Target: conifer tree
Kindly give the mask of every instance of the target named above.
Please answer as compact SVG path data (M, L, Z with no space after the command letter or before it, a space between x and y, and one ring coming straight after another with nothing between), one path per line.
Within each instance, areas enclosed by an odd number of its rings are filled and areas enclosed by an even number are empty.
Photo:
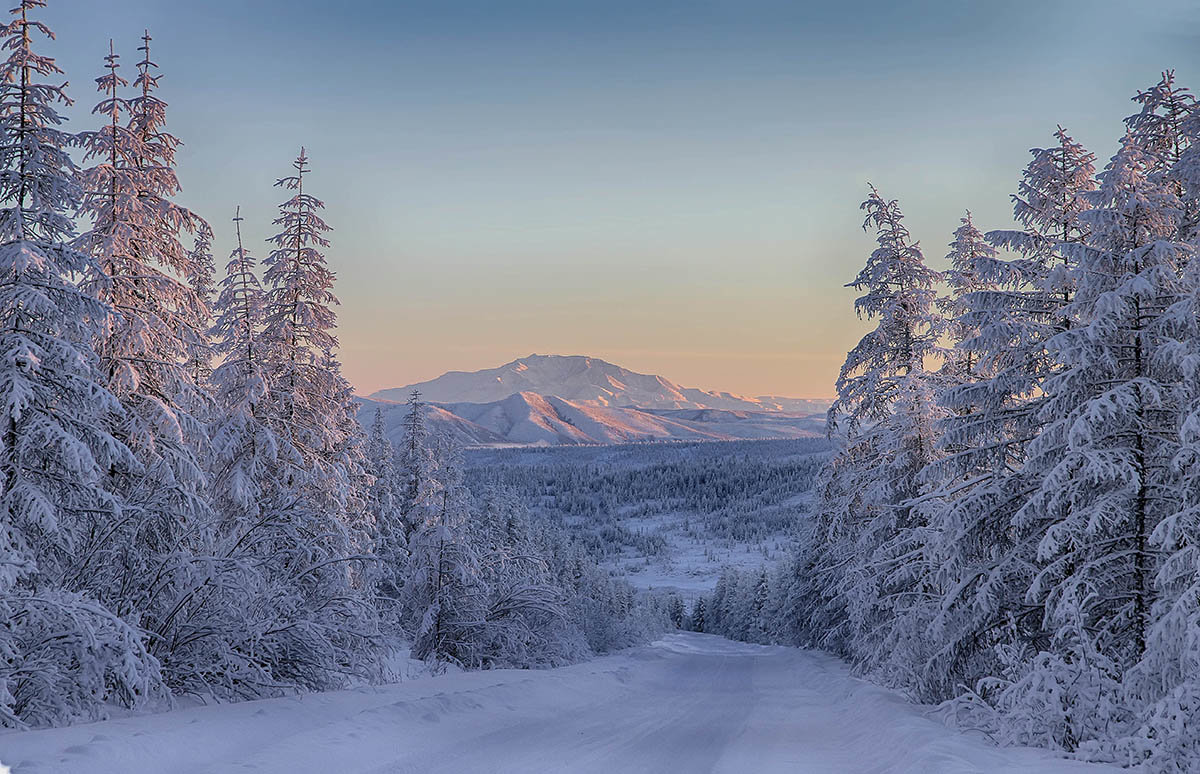
M1193 138L1187 124L1196 106L1196 100L1188 88L1177 85L1173 70L1165 70L1157 84L1134 95L1133 100L1141 105L1141 111L1124 119L1133 143L1145 154L1151 165L1148 175L1156 178L1165 176L1191 144ZM1176 189L1176 195L1182 195L1182 190Z
M377 406L370 430L366 451L370 473L374 479L369 491L369 507L375 522L375 552L378 561L375 574L376 592L384 606L391 606L400 598L404 565L407 556L405 531L401 513L400 477L396 465L396 452L386 433L386 425L382 409Z
M57 106L70 104L63 87L51 81L61 74L53 59L32 50L33 34L54 38L48 27L30 17L44 0L23 0L0 31L8 55L0 67L0 395L5 417L0 440L0 621L0 726L47 725L102 717L106 704L137 705L162 693L157 662L146 653L141 632L89 593L88 556L104 549L103 540L124 517L122 500L107 489L104 472L113 467L132 467L129 451L109 433L110 419L120 415L120 405L99 378L92 342L106 324L110 310L80 289L72 277L93 268L90 259L70 246L74 228L70 216L81 197Z
M946 258L951 268L944 273L943 277L951 292L950 296L938 299L938 308L947 321L947 330L952 346L946 353L943 371L953 385L975 380L978 355L967 344L980 334L969 315L971 307L967 297L977 293L985 293L994 289L989 279L998 254L974 225L970 211L967 211L950 244L951 249Z
M822 579L816 595L843 608L859 662L912 659L911 649L919 647L933 600L927 523L911 501L926 493L920 482L919 472L935 458L937 442L936 423L943 414L936 401L940 378L926 367L942 355L938 342L945 324L934 308L934 286L940 276L926 266L918 243L911 239L897 201L884 199L873 187L862 207L867 214L863 229L876 228L878 245L851 286L865 293L854 304L860 316L877 320L877 325L850 352L837 380L837 398L828 415L831 430L844 423L848 438L835 463L841 482L824 492L838 499L820 501L822 529L844 543L829 550L841 567ZM847 498L859 499L852 508Z
M1048 684L1061 686L1059 703L1039 718L1049 741L1068 750L1102 736L1124 719L1120 708L1082 700L1078 692L1082 685L1104 697L1117 697L1125 672L1144 657L1156 595L1153 580L1159 562L1151 538L1161 521L1179 510L1178 482L1172 463L1177 453L1181 400L1180 346L1176 319L1167 312L1182 296L1180 276L1191 248L1173 241L1183 211L1179 201L1130 132L1101 177L1100 188L1089 197L1095 208L1080 216L1091 233L1087 244L1070 246L1078 291L1067 311L1076 324L1054 336L1047 344L1063 367L1046 380L1042 432L1030 445L1027 469L1040 479L1040 486L1016 515L1015 525L1036 540L1038 571L1026 594L1027 601L1038 606L1051 636L1048 649L1055 657L1041 661L1002 699L1018 714L1027 707L1011 697L1032 690L1032 701L1042 708Z
M276 432L299 452L302 464L289 474L289 484L302 488L313 509L333 514L344 524L348 524L347 498L355 496L354 487L358 485L347 456L359 429L350 412L347 386L336 359L337 340L332 331L336 325L334 279L321 250L330 244L324 235L332 229L319 217L325 203L305 191L305 176L309 171L308 158L303 148L293 164L296 174L278 180L276 185L295 193L280 206L280 214L273 222L283 230L268 240L275 246L264 263L267 288L264 301L263 358L273 404L270 420L277 426Z
M751 600L751 616L749 638L751 642L766 643L769 624L767 618L768 611L767 607L770 596L770 577L765 566L760 572L753 585L753 594Z
M685 625L685 611L682 599L677 595L673 595L670 599L668 606L668 615L672 626L676 629L683 629Z
M478 666L481 656L479 647L485 614L485 592L480 581L479 554L469 538L467 518L467 494L461 482L456 451L446 448L442 455L449 456L440 467L441 482L435 499L414 509L421 514L421 525L409 540L410 554L405 581L406 613L413 642L412 654L416 658L431 662L431 667L436 673L449 663L462 667Z
M337 443L325 423L331 412L331 400L336 388L331 375L323 366L323 357L334 350L337 343L332 333L336 320L332 306L338 302L332 291L334 279L320 250L330 245L324 234L331 230L318 214L325 204L304 191L304 176L309 170L307 156L303 148L293 164L297 174L278 180L275 185L296 192L280 206L280 213L274 222L283 229L269 240L275 247L265 261L267 290L265 300L263 341L277 407L274 411L282 428L303 456L304 466L320 466L327 451Z
M398 465L401 478L400 487L401 504L400 509L407 537L421 526L421 509L428 506L435 492L434 483L436 464L426 439L425 418L425 407L419 391L414 389L409 397L404 422L404 435L400 449Z
M290 454L279 474L278 485L292 494L286 542L292 552L284 572L293 574L297 604L312 612L312 641L306 646L323 654L309 674L296 676L306 684L331 685L343 674L373 674L379 671L378 617L369 587L367 566L374 562L365 492L370 483L364 463L362 431L355 420L351 390L336 358L334 274L328 267L322 250L330 245L324 234L331 230L319 215L325 204L305 190L308 160L303 147L293 165L296 174L278 180L276 185L292 192L273 223L282 230L268 240L274 247L266 261L260 352L268 404L263 407L263 420Z
M698 597L693 606L691 617L691 630L695 632L705 632L709 630L706 612L707 603L704 597Z
M179 279L196 274L192 259L179 240L180 231L195 229L197 217L171 199L180 189L174 170L174 154L180 142L164 130L166 105L155 94L159 79L149 52L150 36L146 34L134 84L139 94L128 101L118 94L125 82L117 73L117 58L112 54L106 59L108 74L96 80L104 98L94 111L107 117L106 127L80 135L86 159L96 163L82 173L85 191L81 212L92 221L92 228L76 240L77 247L93 257L95 269L85 277L85 286L115 311L113 323L95 343L105 384L120 402L124 412L112 433L131 449L139 465L135 468L111 468L108 485L123 498L125 515L105 554L97 557L93 580L118 610L152 629L152 646L159 649L171 641L167 629L176 623L179 610L174 590L191 586L179 576L189 571L188 544L207 519L202 468L198 460L206 444L206 429L195 415L202 398L186 362L203 340L194 323L203 317L196 293Z
M282 443L269 428L266 419L269 403L261 343L259 339L263 308L263 294L255 269L255 260L242 244L241 227L240 207L234 218L236 229L236 247L231 254L216 303L217 315L213 329L216 340L216 352L223 359L212 376L218 417L211 432L215 464L211 489L215 507L224 518L242 522L237 528L226 524L226 531L236 534L258 520L269 494L277 485L286 465L300 464L291 447Z
M1200 205L1195 201L1200 194L1179 162L1187 155L1200 130L1197 120L1197 100L1190 90L1177 84L1173 70L1165 70L1157 84L1136 94L1132 99L1141 105L1140 111L1126 118L1125 123L1133 142L1150 161L1151 167L1148 174L1157 180L1169 178L1174 194L1180 198L1184 211L1179 220L1177 239L1184 241L1194 237L1200 224Z
M211 248L212 234L211 227L204 221L198 220L193 248L189 256L195 273L188 278L190 286L197 297L199 317L195 322L196 329L202 332L188 362L194 383L202 389L207 389L212 372L213 346L207 334L212 325L212 308L214 297L215 266Z
M944 594L934 628L939 645L920 670L933 695L943 698L956 682L972 686L981 678L1012 673L998 658L998 647L1022 647L1045 636L1037 608L1023 602L1037 549L1013 530L1013 517L1041 483L1025 466L1028 446L1041 430L1045 380L1061 368L1046 344L1052 336L1073 326L1071 302L1077 277L1070 246L1086 239L1087 228L1079 219L1092 206L1087 196L1095 187L1093 157L1059 127L1055 146L1034 149L1014 200L1014 215L1022 230L989 232L988 242L1018 252L1013 260L984 255L976 265L987 287L962 296L960 319L978 334L959 343L957 349L974 357L978 379L948 386L940 400L950 412L941 424L943 456L924 472L923 479L939 488L925 508L939 535L934 556Z

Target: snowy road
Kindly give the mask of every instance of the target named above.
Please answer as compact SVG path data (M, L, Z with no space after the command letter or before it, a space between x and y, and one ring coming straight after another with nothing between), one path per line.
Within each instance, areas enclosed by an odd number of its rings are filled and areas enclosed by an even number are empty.
M0 735L0 760L18 774L55 772L189 774L332 772L355 774L506 772L738 772L921 772L1084 772L1104 769L1063 762L1035 750L1000 750L947 729L896 696L855 679L834 658L804 651L739 644L707 635L673 634L656 644L568 668L544 671L498 671L423 678L385 687L213 707L201 707L69 728Z

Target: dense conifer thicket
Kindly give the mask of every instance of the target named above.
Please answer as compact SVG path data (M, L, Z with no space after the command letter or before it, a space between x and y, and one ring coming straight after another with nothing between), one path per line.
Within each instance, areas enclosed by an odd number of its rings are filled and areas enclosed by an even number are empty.
M1200 107L1167 71L1158 84L1138 94L1115 154L1098 174L1091 155L1059 127L1048 147L1035 149L1013 198L1017 230L980 233L968 212L953 237L945 274L932 272L906 228L898 205L872 189L863 207L879 244L851 286L863 292L855 310L877 324L852 351L843 367L829 423L839 446L821 478L814 535L788 567L774 574L726 574L711 597L697 603L690 625L742 639L793 643L828 649L852 661L863 673L923 701L940 703L947 716L1004 743L1047 746L1084 758L1163 772L1195 771L1200 765L1200 265ZM950 295L934 300L939 283Z
M35 51L54 35L34 18L45 0L23 0L0 32L6 59L0 63L0 631L0 726L20 728L99 718L111 707L162 706L181 694L232 701L383 679L402 642L435 667L550 666L643 641L666 625L667 611L607 574L552 527L532 525L520 501L498 486L475 494L464 487L458 453L425 435L415 397L405 447L395 451L378 427L365 434L338 360L333 272L326 263L330 229L310 188L310 164L303 148L279 186L284 192L262 274L234 216L236 239L222 278L217 279L210 224L180 204L174 157L181 142L167 131L167 110L148 31L130 84L112 48L97 82L96 128L68 134L56 109L69 102L54 60Z
M567 529L575 542L583 543L590 555L611 561L656 557L672 562L681 547L696 547L713 556L737 549L774 554L775 546L790 552L798 528L804 525L814 479L828 457L830 443L824 438L804 439L636 444L614 446L470 450L467 478L477 490L496 485L511 489L525 503L537 522ZM632 562L626 565L632 573L639 566Z

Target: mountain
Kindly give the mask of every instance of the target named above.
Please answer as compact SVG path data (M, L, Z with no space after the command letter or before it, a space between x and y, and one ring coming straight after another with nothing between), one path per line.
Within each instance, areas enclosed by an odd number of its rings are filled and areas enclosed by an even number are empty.
M824 433L824 413L831 401L764 396L755 398L682 387L661 376L637 373L597 358L581 356L532 355L499 367L473 372L450 372L427 382L379 391L361 400L360 416L368 423L377 406L383 410L390 437L399 442L406 401L414 388L422 393L429 428L469 446L603 444L664 440L733 440L810 437Z
M597 358L581 356L540 355L534 354L495 368L471 372L452 371L426 382L378 391L369 397L376 400L404 402L414 388L420 390L425 401L439 404L458 403L491 404L525 392L540 396L555 396L577 406L653 409L703 409L810 414L826 411L829 400L798 399L773 396L748 397L725 392L713 392L680 386L661 376L637 373Z
M482 403L455 403L425 404L426 424L433 433L450 437L466 446L612 444L645 441L690 440L732 440L814 437L824 434L824 418L780 412L753 412L718 409L648 409L591 405L530 392L521 392L497 401ZM388 435L396 445L401 442L407 406L402 403L369 398L361 399L360 418L368 425L377 406L383 410Z

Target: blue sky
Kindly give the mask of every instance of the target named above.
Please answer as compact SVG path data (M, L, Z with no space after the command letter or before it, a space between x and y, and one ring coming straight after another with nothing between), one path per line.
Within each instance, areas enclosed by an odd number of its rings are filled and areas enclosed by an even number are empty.
M857 209L869 180L903 204L911 227L936 267L966 206L984 229L1011 223L1009 199L1031 146L1047 143L1060 122L1103 161L1112 153L1133 94L1173 66L1182 82L1200 87L1200 7L1182 1L829 2L399 2L52 0L45 17L59 36L49 48L71 81L73 129L89 127L95 77L112 36L131 78L141 29L150 27L172 130L186 143L178 160L184 202L213 222L220 262L231 248L233 206L241 204L251 243L267 237L280 192L270 187L303 143L313 159L312 191L326 200L333 232L329 261L339 276L342 354L347 373L363 392L429 378L445 370L486 368L532 352L594 355L695 386L758 394L827 395L845 352L866 328L852 317L850 281L873 245Z

